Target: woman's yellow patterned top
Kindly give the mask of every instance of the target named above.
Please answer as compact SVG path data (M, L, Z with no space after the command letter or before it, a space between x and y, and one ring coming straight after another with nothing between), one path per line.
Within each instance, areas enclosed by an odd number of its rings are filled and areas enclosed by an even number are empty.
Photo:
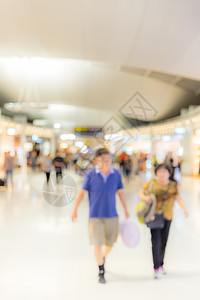
M156 196L157 201L155 213L157 214L162 212L164 214L164 218L168 220L172 220L173 215L173 211L174 201L176 196L180 194L179 193L176 182L170 181L168 185L166 186L161 186L155 178L152 189L152 193ZM151 181L148 181L144 186L144 190L147 190L149 186ZM165 200L164 204L163 206L163 200Z

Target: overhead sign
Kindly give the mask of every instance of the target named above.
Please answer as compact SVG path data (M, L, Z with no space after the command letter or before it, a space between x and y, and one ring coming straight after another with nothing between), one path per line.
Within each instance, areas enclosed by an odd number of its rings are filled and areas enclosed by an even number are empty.
M74 129L74 133L78 136L96 136L103 137L103 133L102 128L90 127L75 127Z

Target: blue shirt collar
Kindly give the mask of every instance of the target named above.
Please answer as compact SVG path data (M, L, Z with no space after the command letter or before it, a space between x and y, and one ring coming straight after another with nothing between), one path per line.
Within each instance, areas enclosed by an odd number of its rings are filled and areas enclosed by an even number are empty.
M100 174L100 175L102 178L105 184L107 181L109 176L114 173L114 169L112 166L110 169L110 173L109 171L108 175L106 175L102 172L100 170L97 164L95 172L97 173L95 174Z
M95 172L96 174L101 173L102 174L100 170L98 165L95 165ZM109 177L109 175L114 173L114 169L111 165L110 171L108 175Z

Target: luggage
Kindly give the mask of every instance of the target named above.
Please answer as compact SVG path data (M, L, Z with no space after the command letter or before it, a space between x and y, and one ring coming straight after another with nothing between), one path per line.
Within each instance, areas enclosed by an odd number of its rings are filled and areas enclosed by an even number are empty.
M4 179L0 179L0 187L5 187L6 185L6 183Z

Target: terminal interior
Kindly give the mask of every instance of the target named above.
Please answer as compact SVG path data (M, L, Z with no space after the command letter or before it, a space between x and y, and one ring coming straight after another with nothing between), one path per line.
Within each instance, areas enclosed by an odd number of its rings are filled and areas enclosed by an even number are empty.
M0 298L7 300L119 299L123 298L140 299L181 299L198 298L200 274L200 74L200 1L121 0L105 1L90 0L84 1L9 0L2 3L0 13L0 141L0 231L1 239L0 262ZM106 263L106 285L102 286L97 281L97 271L92 247L89 243L88 232L88 194L83 200L78 211L78 219L73 223L71 218L75 197L80 190L87 172L94 167L95 152L101 148L107 148L111 154L113 167L121 172L129 212L140 232L140 244L132 250L125 246L120 235ZM174 215L166 253L167 276L158 282L153 279L150 233L146 227L138 222L135 212L139 200L139 192L147 181L155 176L154 166L166 162L171 163L179 190L188 211L187 219L176 202L173 209ZM43 163L47 156L52 160L56 157L57 150L64 161L62 182L57 182L54 165L50 166L50 190L47 186ZM123 156L128 157L131 166L128 173L121 168L120 162ZM125 217L121 204L117 196L117 207L120 223ZM6 169L8 155L13 160L12 174Z

